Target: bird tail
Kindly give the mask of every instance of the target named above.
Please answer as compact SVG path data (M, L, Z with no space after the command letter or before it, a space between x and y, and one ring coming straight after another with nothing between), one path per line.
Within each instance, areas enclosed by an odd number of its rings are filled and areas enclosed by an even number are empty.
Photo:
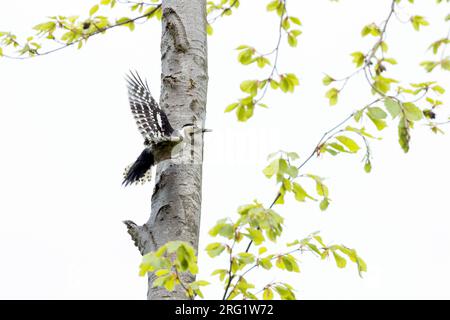
M124 172L124 179L122 185L126 186L139 183L143 184L144 183L151 180L151 168L154 164L154 156L149 148L145 148L134 163L126 168Z

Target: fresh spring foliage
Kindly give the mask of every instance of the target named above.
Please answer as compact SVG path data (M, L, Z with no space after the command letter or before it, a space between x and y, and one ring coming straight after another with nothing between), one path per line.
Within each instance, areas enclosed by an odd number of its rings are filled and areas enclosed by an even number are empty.
M78 49L82 48L87 42L89 38L96 35L105 33L107 30L118 27L126 27L131 31L135 30L136 22L142 20L147 20L153 18L160 20L162 16L161 4L156 0L150 0L150 3L143 2L137 3L130 3L130 12L135 16L131 17L124 17L110 18L98 13L103 10L115 8L119 2L115 0L102 0L92 7L85 16L64 16L60 15L50 16L48 20L38 24L32 28L35 32L35 35L27 37L25 41L19 41L17 36L11 32L4 32L0 31L0 56L16 59L21 59L45 55L65 48L76 44ZM41 50L44 46L49 49L46 51Z
M206 251L212 259L222 255L227 255L229 264L226 268L214 270L212 274L225 286L224 299L242 298L247 299L273 299L275 295L284 300L291 300L296 298L294 288L286 282L271 282L258 289L245 277L253 270L264 272L276 269L282 271L300 273L300 268L297 256L305 254L312 254L323 260L331 257L335 262L338 268L345 268L348 261L355 264L359 273L367 271L367 267L365 263L355 250L342 245L326 244L318 233L314 233L303 239L285 244L285 252L270 252L264 244L268 241L275 242L281 236L283 228L283 218L273 210L264 208L260 203L256 202L238 208L238 218L235 222L227 218L219 220L209 233L213 237L219 237L224 240L211 243L206 247ZM194 249L187 243L175 241L166 244L157 251L145 255L140 266L140 274L144 275L148 272L154 272L156 278L153 283L153 287L163 287L170 292L179 284L185 291L188 297L198 296L204 298L200 287L210 284L202 279L191 283L183 283L180 273L189 272L195 275L199 271ZM237 250L238 245L245 240L249 240L258 248L257 253L252 253L247 250Z
M404 84L391 76L386 75L389 65L398 64L397 60L386 55L389 49L385 36L400 1L393 0L387 18L381 23L370 23L362 28L361 35L375 40L369 52L356 51L350 54L357 70L341 80L326 74L322 85L332 86L325 94L331 106L338 105L340 95L350 79L362 73L374 98L323 135L310 155L301 162L298 153L280 151L268 156L270 162L262 172L267 178L274 179L279 187L275 199L270 207L266 208L258 202L240 207L238 211L239 217L235 222L228 218L219 220L210 232L210 236L226 238L227 242L213 242L206 247L207 254L213 258L225 254L229 257L229 267L213 271L225 287L223 299L243 298L248 299L273 299L276 293L281 299L295 299L295 289L287 283L279 282L269 283L262 288L256 288L246 277L249 272L255 270L266 271L275 268L290 272L301 272L296 254L312 253L323 259L332 256L338 267L343 269L347 264L347 259L356 264L359 274L367 270L367 266L355 250L342 245L326 245L317 232L305 238L289 244L294 249L279 253L269 252L264 244L268 241L275 241L281 236L283 229L283 218L272 209L273 205L283 205L286 194L292 194L297 201L319 201L320 210L326 210L330 203L329 190L321 176L302 172L304 165L313 158L321 155L356 154L363 150L364 170L368 173L372 171L370 140L381 140L365 127L372 126L377 132L385 129L390 122L397 121L399 145L407 153L410 147L411 131L416 123L426 121L434 133L443 132L438 126L447 122L439 123L435 121L437 110L443 108L439 96L445 93L445 89L434 81ZM267 78L242 81L240 87L241 91L247 95L226 107L225 112L235 111L238 120L244 122L253 117L255 106L267 107L262 101L268 89L293 92L299 84L297 76L291 73L278 74L277 64L282 36L287 34L288 44L293 47L298 45L297 37L302 33L297 29L291 29L291 25L301 26L300 20L287 14L286 1L276 0L267 4L267 10L276 12L280 22L278 43L272 52L265 54L250 46L244 45L237 47L239 63L245 66L252 65L269 70ZM449 57L444 54L449 41L448 36L431 43L429 48L435 56L440 52L441 60L420 62L429 73L439 66L445 71L449 70ZM423 16L415 15L409 18L413 29L419 31L430 24ZM244 238L250 242L245 251L235 249ZM250 251L252 245L258 248L257 253ZM356 124L350 125L352 119ZM310 181L309 188L305 185Z
M373 98L324 134L309 155L302 159L297 152L279 151L269 155L269 163L263 170L263 174L277 184L276 196L269 208L256 201L238 208L236 219L226 218L219 220L209 233L216 241L206 246L206 252L212 258L227 255L227 265L212 272L224 286L223 299L241 298L270 300L276 297L288 300L296 298L294 289L289 283L275 281L258 288L247 278L250 272L266 272L277 270L300 273L299 257L305 254L312 254L322 259L333 259L338 268L345 268L348 262L354 263L360 275L368 270L366 264L355 250L343 245L326 243L317 231L306 237L283 245L275 253L268 249L268 243L280 241L284 227L284 218L272 207L283 205L286 195L292 195L298 202L317 201L321 210L326 210L331 203L330 192L323 178L316 174L303 172L305 165L314 158L322 155L357 154L363 151L364 170L369 173L372 167L369 141L380 140L371 131L381 131L393 122L398 128L398 139L400 146L405 152L409 151L412 130L417 123L425 122L435 134L443 131L440 126L450 122L450 118L440 122L435 121L443 106L440 97L446 90L435 81L403 83L387 71L389 67L398 63L395 58L388 56L389 48L386 37L389 25L394 22L399 10L398 4L408 4L414 8L414 0L392 0L387 17L381 23L371 22L361 28L360 35L372 43L371 49L367 52L357 50L349 54L356 68L347 77L339 78L326 74L322 81L324 86L330 86L324 94L330 106L338 105L340 96L352 78L362 75ZM86 16L53 16L34 27L35 34L22 41L12 32L0 32L0 55L7 58L22 59L44 55L75 45L80 48L93 36L104 33L113 28L122 26L134 31L137 20L162 19L161 4L156 0L141 2L102 0L91 8ZM292 72L279 73L277 65L284 38L287 46L298 47L302 24L299 18L288 13L286 0L270 0L265 3L267 11L272 12L277 19L278 36L276 46L269 52L261 52L249 45L241 45L236 48L238 62L244 66L254 66L267 71L267 76L261 79L244 80L239 84L244 96L226 107L225 112L235 112L238 120L244 122L252 118L256 107L268 108L262 101L269 90L291 93L300 85L298 77ZM140 266L140 275L145 276L149 271L155 274L154 287L163 287L170 292L177 286L181 286L189 298L204 297L201 288L210 283L202 280L186 283L182 281L184 273L197 274L199 269L195 250L187 242L173 241L145 255ZM446 50L450 41L448 32L430 44L429 49L435 58L418 63L429 73L437 70L450 71L450 58ZM240 5L240 0L218 0L207 2L208 23L206 32L213 35L213 25L219 18L231 15ZM120 17L112 19L97 13L120 4L127 4L134 17ZM414 32L420 32L430 24L423 15L415 14L410 16L408 23ZM436 0L437 5L450 0ZM450 21L448 13L444 21ZM51 48L43 51L44 45Z
M280 90L285 93L292 93L299 84L299 80L294 73L279 73L277 65L282 38L285 36L290 47L297 47L298 43L298 38L302 32L299 28L302 24L299 18L289 15L286 8L286 1L282 0L274 0L267 4L267 11L275 13L278 19L278 37L276 45L270 52L262 53L248 45L241 45L236 48L238 54L237 59L239 63L245 66L255 65L259 68L267 70L268 77L262 79L246 80L241 82L240 89L246 95L242 98L226 107L225 112L230 112L235 111L238 120L244 122L253 117L256 105L257 107L267 108L267 104L261 103L269 88L272 90Z
M385 129L390 122L397 121L399 143L404 152L408 152L410 147L411 131L416 123L425 122L434 133L444 132L438 127L446 122L434 122L443 102L438 99L446 91L441 85L433 81L403 84L391 75L387 76L389 65L396 65L398 60L387 56L389 46L385 39L389 24L393 23L393 19L397 14L397 5L401 1L393 1L387 18L381 23L370 23L363 27L360 36L374 38L372 48L367 52L356 51L350 54L356 69L348 76L338 80L327 74L322 80L325 86L333 85L325 94L331 106L338 104L338 98L350 79L358 75L363 74L375 99L354 113L353 117L357 125L367 123L379 131ZM447 45L449 42L448 35L432 43L429 48L435 55L441 52L441 61L425 61L420 63L429 73L438 66L442 66L442 70L448 71L448 64L449 56L445 55ZM368 140L374 137L366 131L365 126L361 126L356 130L351 130L360 137L366 147L365 170L370 173L371 166ZM414 31L419 31L430 24L421 15L414 15L409 18ZM342 145L337 145L333 142L322 145L320 151L327 152L334 156L338 153L352 151L344 149ZM354 141L350 143L356 148L360 146ZM345 145L342 140L337 139L340 143ZM444 19L449 20L448 16ZM444 1L436 1L440 3Z

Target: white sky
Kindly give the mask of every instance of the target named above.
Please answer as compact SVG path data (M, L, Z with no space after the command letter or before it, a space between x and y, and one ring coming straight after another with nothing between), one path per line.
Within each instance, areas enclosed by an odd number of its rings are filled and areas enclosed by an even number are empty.
M155 96L159 96L160 66L159 57L159 23L153 22L138 27L133 34L123 28L95 38L81 52L71 48L49 56L25 61L0 60L0 147L0 215L0 299L143 299L146 295L147 280L137 275L140 256L121 221L128 218L140 224L148 218L152 185L121 188L122 171L142 150L142 142L129 111L123 74L130 69L137 69L148 78ZM327 177L332 203L326 212L320 212L316 203L300 204L291 199L277 211L286 217L286 241L300 238L320 229L325 240L356 248L368 265L369 271L361 280L353 263L342 271L331 261L321 261L313 257L302 257L301 274L255 273L256 281L287 280L295 286L300 299L338 299L449 298L450 274L450 223L448 204L449 160L449 135L433 135L425 126L418 126L413 132L410 154L404 155L397 143L396 126L380 132L384 139L373 144L373 171L369 176L362 170L361 155L316 159L306 167L305 171ZM268 153L281 149L298 152L304 159L320 136L352 111L370 101L369 91L361 78L350 81L337 106L328 107L321 81L324 71L340 78L353 70L349 53L359 50L365 51L372 42L359 36L363 24L382 21L388 12L390 1L346 0L336 4L328 1L289 1L289 14L299 16L304 25L298 49L282 48L280 71L298 73L302 85L293 96L269 92L266 102L272 108L257 110L250 123L238 124L234 116L223 113L224 107L240 96L238 81L265 75L252 67L237 65L235 47L244 43L269 51L276 42L276 18L264 12L266 1L243 1L238 13L216 22L214 36L209 38L210 68L207 127L215 130L206 138L201 249L211 240L206 233L216 220L226 216L235 216L236 208L255 199L269 205L276 192L276 186L261 174ZM388 32L389 54L401 63L390 69L392 76L415 82L431 78L416 65L430 54L425 50L431 41L445 36L447 28L441 21L449 9L447 3L437 7L433 1L420 1L413 9L405 4L405 13L418 13L437 23L417 34L411 26L394 21ZM23 0L0 3L0 31L12 30L28 36L30 28L50 15L86 13L95 1ZM200 254L201 277L207 278L219 262ZM209 298L221 298L221 287L213 286L206 290ZM448 73L436 72L430 77L448 85Z

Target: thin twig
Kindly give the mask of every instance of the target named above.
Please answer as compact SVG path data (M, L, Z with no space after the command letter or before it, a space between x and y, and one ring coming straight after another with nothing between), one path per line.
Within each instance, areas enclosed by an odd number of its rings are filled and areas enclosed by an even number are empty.
M279 26L277 43L275 47L271 52L267 54L263 54L263 56L265 56L270 55L275 53L275 55L271 72L268 78L268 79L272 79L272 78L276 71L278 74L277 67L279 57L281 40L282 40L283 23L284 15L285 17L287 11L286 6L286 1L284 1L283 4L283 11L280 17L280 21ZM267 82L260 97L256 99L254 103L255 105L261 101L265 96L267 92L269 86L269 82Z
M3 57L11 59L20 60L24 60L41 56L44 56L61 50L77 44L82 41L104 32L111 29L128 24L128 23L137 21L152 15L163 5L159 4L154 9L147 13L137 17L112 25L106 27L98 30L87 36L70 43L68 43L62 46L42 53L38 53L35 55L22 57L20 56L15 56L3 55Z
M230 264L228 272L228 282L224 292L223 299L221 300L225 300L226 297L232 281L234 279L234 275L232 275L232 265L233 259L232 254L236 240L234 239L233 243L230 249L229 256L230 256L229 261Z
M175 268L175 272L178 279L182 288L185 290L188 296L192 301L194 298L190 293L189 291L183 282L176 267Z
M221 10L220 14L219 14L207 22L209 23L210 25L214 23L218 18L222 17L225 12L234 8L238 1L239 0L234 0L230 5L230 6L225 8L222 10Z

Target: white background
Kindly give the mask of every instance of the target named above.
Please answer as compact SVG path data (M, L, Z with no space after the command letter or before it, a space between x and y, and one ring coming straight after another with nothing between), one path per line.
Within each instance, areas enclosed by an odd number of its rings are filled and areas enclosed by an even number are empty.
M157 98L160 84L159 23L152 22L138 27L133 34L123 28L98 36L80 51L70 48L52 55L25 61L0 59L0 299L145 299L147 280L137 276L140 257L121 221L127 219L143 224L149 215L152 185L121 188L122 171L142 150L142 142L129 111L123 75L130 69L138 69L148 80ZM450 222L448 204L449 160L449 135L433 135L426 126L420 125L414 130L409 154L404 155L398 144L395 123L391 127L378 134L384 139L373 143L373 172L368 175L363 170L362 155L316 158L304 170L326 177L332 200L329 210L321 213L316 203L302 204L290 199L278 211L286 217L286 241L301 238L319 229L327 243L340 243L356 248L368 265L369 272L361 279L352 263L345 270L337 269L333 261L321 261L314 257L301 257L301 274L254 273L257 283L286 279L295 286L300 299L342 299L449 298L450 274ZM206 233L216 220L226 216L236 217L236 207L256 199L268 205L276 193L276 186L261 174L268 153L281 149L298 152L305 159L322 133L372 99L362 77L350 81L336 107L328 107L321 81L324 72L341 78L353 70L350 52L367 50L374 41L360 37L360 30L366 23L383 21L389 11L390 1L347 0L336 3L325 1L289 1L288 12L302 19L303 25L298 48L294 50L283 46L279 70L298 74L301 85L294 95L269 92L266 101L270 109L259 109L248 123L237 123L234 115L222 113L225 107L240 96L238 81L266 75L255 68L238 66L234 48L245 43L269 52L275 46L277 23L275 16L265 12L266 1L243 1L238 12L216 23L214 36L209 38L209 86L207 127L215 130L206 138L201 239L201 250L211 240ZM435 79L448 86L449 75L438 71L429 76L417 64L431 55L427 48L430 42L445 36L448 28L442 21L449 8L448 4L436 6L433 1L418 1L417 7L404 4L400 19L407 19L409 14L418 13L437 23L417 34L410 25L394 20L388 31L389 54L401 63L389 69L387 74L407 82ZM87 13L95 1L2 1L0 5L0 30L28 36L32 27L50 15ZM203 252L200 256L201 278L208 278L214 267L224 267L220 260L210 260ZM208 298L221 298L221 286L211 286L206 291ZM446 108L440 114L445 120Z

